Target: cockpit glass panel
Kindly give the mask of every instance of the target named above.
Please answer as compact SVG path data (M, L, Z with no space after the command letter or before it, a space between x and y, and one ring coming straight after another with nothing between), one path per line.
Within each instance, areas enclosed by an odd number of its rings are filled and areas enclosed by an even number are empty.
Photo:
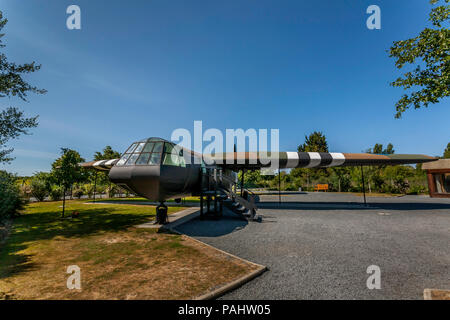
M137 158L136 165L145 165L147 164L150 157L150 153L142 153L138 159Z
M172 153L173 149L174 149L173 145L169 143L165 143L164 150L165 153Z
M143 149L143 152L151 152L153 148L154 144L153 142L148 142L150 143L147 143Z
M164 155L164 151L170 152L178 157L172 165L181 165L181 159L178 159L179 155L178 154L179 150L170 142L166 143L158 138L150 138L148 139L133 143L125 152L119 160L116 165L118 166L147 165L160 165L163 160L162 155Z
M137 143L133 143L127 150L125 153L132 153L136 147Z
M139 155L140 154L132 154L128 160L126 164L127 165L131 165L135 164L136 161Z
M166 142L164 145L163 161L163 165L178 166L184 167L186 166L184 157L183 156L183 149L180 147L171 143Z
M141 152L144 147L145 143L143 142L144 143L139 143L134 151L134 153L136 153Z
M152 153L151 155L149 164L152 165L159 165L160 161L161 155L160 153Z
M175 154L166 153L164 154L164 158L163 165L179 166L179 156Z
M155 145L153 149L153 152L162 152L163 144L163 142L159 142L155 143Z
M125 163L128 159L130 155L131 154L126 154L122 156L120 160L116 163L116 166L121 166L125 164Z

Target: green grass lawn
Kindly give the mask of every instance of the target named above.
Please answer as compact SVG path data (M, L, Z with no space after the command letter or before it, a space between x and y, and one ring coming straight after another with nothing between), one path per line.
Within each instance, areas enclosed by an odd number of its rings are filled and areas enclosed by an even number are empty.
M147 205L107 204L93 204L80 200L66 201L66 218L61 218L61 202L44 202L28 204L22 215L14 220L9 236L0 245L0 298L25 299L188 299L199 295L212 288L235 279L249 271L251 267L223 256L214 249L202 245L184 236L167 233L160 233L153 229L141 229L133 226L152 220L155 215L155 207ZM66 286L67 275L66 270L69 265L78 265L82 272L82 290L69 290ZM169 214L184 209L183 207L169 207ZM72 211L78 211L79 215L76 219L70 217Z
M27 243L35 241L51 239L58 236L65 237L83 237L104 232L122 230L140 223L144 223L153 219L155 215L155 206L134 206L107 204L87 204L82 200L73 200L71 201L66 201L65 218L61 218L62 206L62 202L42 202L28 204L23 214L14 220L14 227L11 235L6 243L1 247L0 260L2 263L0 267L0 278L7 276L10 273L18 272L23 268L27 268L26 263L27 257L16 253L27 247ZM168 207L169 214L184 209L179 207ZM76 211L80 214L77 218L71 218L71 212Z

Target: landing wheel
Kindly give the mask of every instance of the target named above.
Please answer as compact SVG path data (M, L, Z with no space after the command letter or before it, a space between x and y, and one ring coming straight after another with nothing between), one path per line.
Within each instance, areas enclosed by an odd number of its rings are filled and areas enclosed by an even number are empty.
M156 208L156 224L167 224L168 222L168 209L166 205L162 202Z

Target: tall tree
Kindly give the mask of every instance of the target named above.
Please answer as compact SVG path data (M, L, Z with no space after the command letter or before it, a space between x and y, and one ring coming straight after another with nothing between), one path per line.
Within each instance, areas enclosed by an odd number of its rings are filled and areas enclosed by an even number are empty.
M52 165L52 171L51 173L54 180L63 187L63 206L62 215L64 218L65 204L65 198L66 192L74 183L81 182L86 179L86 171L81 167L78 164L85 161L80 155L77 151L66 148L61 148L61 157L54 161Z
M448 28L450 9L450 5L443 4L433 8L429 16L429 21L431 21L433 28L425 28L417 37L401 41L396 41L390 49L390 57L395 58L395 64L398 69L402 68L407 64L415 66L414 70L405 73L391 84L393 87L401 87L408 91L396 104L396 118L400 118L403 112L412 106L416 109L437 103L444 98L450 96L450 60L449 56L450 44L450 31ZM432 0L430 2L433 6L442 0ZM450 0L443 0L448 3Z
M325 135L324 135L320 132L315 131L308 136L305 135L305 142L301 145L298 147L298 151L301 152L328 152L328 146Z
M40 94L47 92L31 85L24 79L24 75L32 73L39 70L41 66L36 64L35 62L23 64L17 64L13 62L9 62L4 52L0 52L0 97L11 97L18 96L22 101L27 101L27 96L29 92ZM23 134L29 134L29 129L37 126L37 117L26 118L22 112L16 107L9 106L0 112L0 163L5 162L9 162L14 159L9 156L14 148L5 148L7 141L14 139ZM5 34L1 32L8 21L3 15L2 11L0 11L0 50L5 47L2 40Z
M305 135L305 142L298 146L298 152L328 152L328 144L325 135L321 132L315 131L308 136ZM327 168L313 169L299 168L295 168L291 170L292 176L298 179L306 181L307 187L310 187L311 183L322 180L329 174Z
M395 149L394 151L392 143L389 143L386 148L387 149L384 149L382 153L385 154L393 154L395 153Z
M444 151L443 156L443 158L448 159L450 158L450 142L449 144L448 142L447 147Z
M370 193L375 190L379 190L381 185L383 184L382 174L386 166L368 166L364 169L365 173L364 174L367 180L367 186ZM373 148L368 149L366 153L381 154L394 154L395 151L392 143L389 143L385 149L383 149L383 144L376 143Z
M96 161L102 160L115 159L120 158L120 153L117 151L113 150L111 146L106 146L103 150L103 152L95 152L94 156L94 160L98 160Z
M374 154L394 154L395 151L392 143L389 143L385 149L383 149L383 145L381 144L376 143L373 148L370 148L365 152L369 153Z
M101 160L115 159L120 158L121 154L117 151L113 150L111 146L106 146L103 150L102 152L97 151L94 155L94 160L98 161ZM104 185L104 184L108 184L108 193L114 192L114 188L111 184L108 177L108 172L102 171L96 171L93 177L94 181L94 188L96 188L97 183Z
M367 151L367 153L376 154L381 154L383 151L383 145L381 144L376 143L373 148L369 148Z

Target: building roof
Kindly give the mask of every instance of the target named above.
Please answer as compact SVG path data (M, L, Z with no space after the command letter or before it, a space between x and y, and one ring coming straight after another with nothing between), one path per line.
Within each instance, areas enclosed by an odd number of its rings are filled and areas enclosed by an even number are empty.
M427 170L439 170L446 169L450 170L450 159L439 159L439 160L431 162L425 163L422 165L422 169Z

